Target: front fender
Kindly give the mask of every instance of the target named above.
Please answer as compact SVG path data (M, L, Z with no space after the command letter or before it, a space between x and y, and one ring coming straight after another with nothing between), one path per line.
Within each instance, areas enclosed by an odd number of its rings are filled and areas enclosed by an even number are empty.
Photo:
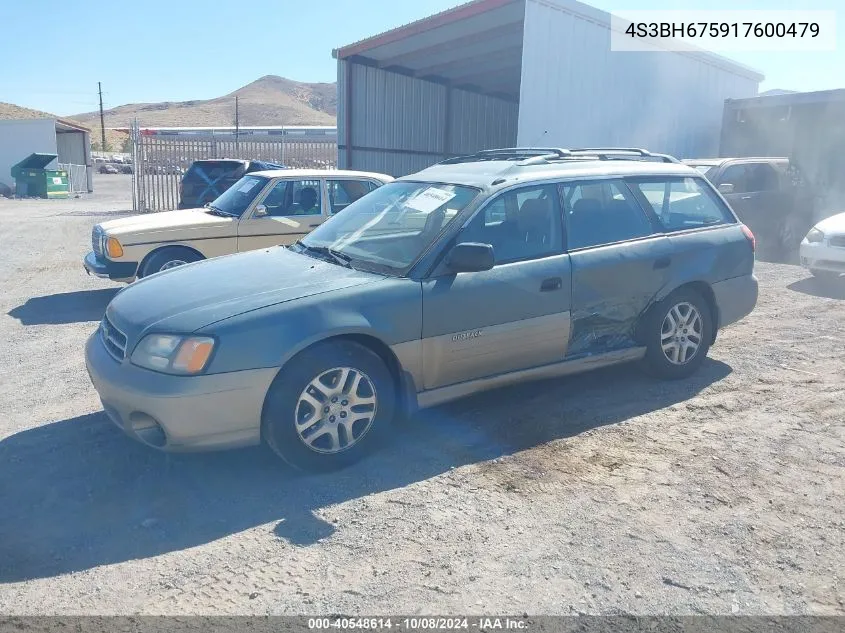
M229 318L197 331L215 336L219 342L209 368L209 374L272 367L281 367L298 353L320 341L341 335L362 335L374 338L388 347L420 339L422 324L422 292L420 283L412 280L388 278L373 284L336 290L256 310Z

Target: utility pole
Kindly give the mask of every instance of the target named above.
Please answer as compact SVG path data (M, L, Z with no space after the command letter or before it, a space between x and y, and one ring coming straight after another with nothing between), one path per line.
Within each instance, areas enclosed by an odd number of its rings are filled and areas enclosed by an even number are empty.
M98 82L99 102L99 108L101 127L101 151L106 152L106 140L104 122L102 91L101 82Z
M236 148L239 153L239 108L238 97L236 94L235 101L235 132Z

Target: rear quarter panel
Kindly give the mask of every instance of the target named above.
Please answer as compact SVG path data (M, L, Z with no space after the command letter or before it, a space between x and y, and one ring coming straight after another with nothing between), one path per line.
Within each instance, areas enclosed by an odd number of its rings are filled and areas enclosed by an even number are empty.
M723 226L667 234L673 251L669 282L665 288L661 298L680 286L695 281L702 281L710 284L740 276L753 274L754 254L739 224L731 224Z

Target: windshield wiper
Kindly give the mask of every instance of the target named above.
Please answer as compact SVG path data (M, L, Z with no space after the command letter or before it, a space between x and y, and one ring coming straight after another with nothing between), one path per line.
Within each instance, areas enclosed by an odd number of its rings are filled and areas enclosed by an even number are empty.
M212 215L223 217L236 217L238 215L224 211L210 204L206 204L206 212Z
M319 255L322 255L324 259L327 257L331 258L335 263L348 268L352 268L350 261L351 261L351 257L339 251L326 246L310 246L299 240L294 243L306 251L314 252Z

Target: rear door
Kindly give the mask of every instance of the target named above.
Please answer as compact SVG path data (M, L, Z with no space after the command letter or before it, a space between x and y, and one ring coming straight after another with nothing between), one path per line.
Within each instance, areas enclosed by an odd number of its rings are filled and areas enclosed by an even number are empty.
M307 234L322 223L327 216L323 179L314 178L310 179L280 179L258 199L252 209L243 216L238 225L238 252L280 245L291 244Z
M781 187L779 174L770 163L762 161L751 161L739 163L728 164L717 177L715 185L733 184L733 193L724 194L725 198L742 221L749 226L754 233L763 239L779 237L779 230L785 216L788 204L785 194Z
M560 186L566 222L567 244L572 270L572 330L567 357L571 358L621 349L634 346L635 328L640 316L668 281L673 263L671 244L658 225L651 211L644 209L622 179L567 182Z

